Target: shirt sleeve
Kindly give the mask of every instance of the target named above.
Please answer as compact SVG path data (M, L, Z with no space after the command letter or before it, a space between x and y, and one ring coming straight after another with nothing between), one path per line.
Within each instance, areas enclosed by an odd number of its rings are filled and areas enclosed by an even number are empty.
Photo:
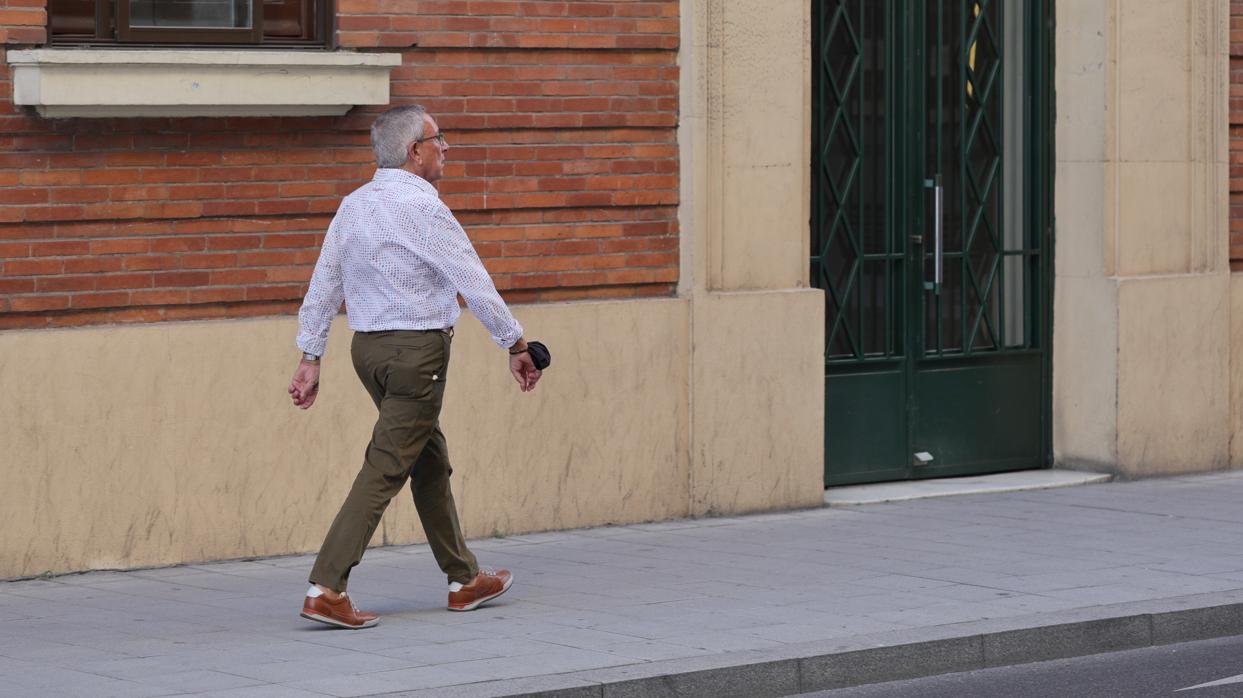
M299 312L299 332L295 342L302 351L319 356L324 354L331 325L344 299L343 281L338 239L337 215L329 226L305 297Z
M434 211L427 242L430 249L427 258L450 282L454 288L464 299L468 307L487 329L498 346L508 349L523 336L523 329L498 293L490 276L483 265L464 230L446 206L440 204Z

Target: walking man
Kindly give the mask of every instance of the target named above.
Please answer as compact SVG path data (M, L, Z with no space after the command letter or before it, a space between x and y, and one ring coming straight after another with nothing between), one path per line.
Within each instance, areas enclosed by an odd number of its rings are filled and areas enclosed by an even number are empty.
M303 353L288 390L295 405L306 410L314 404L319 386L320 364L332 321L344 300L353 337L350 351L356 373L380 411L360 472L327 534L310 575L302 617L353 630L377 625L378 615L358 610L347 594L349 572L359 561L390 500L410 481L416 508L434 556L449 582L448 610L469 611L507 591L513 579L509 571L480 569L463 536L450 486L451 469L445 438L437 424L447 379L452 330L460 315L459 293L499 346L508 349L509 369L523 392L533 390L541 375L528 352L523 330L504 303L461 226L431 184L441 178L448 144L436 123L421 105L393 108L378 116L370 131L378 168L372 180L345 197L330 225L300 312L296 343Z

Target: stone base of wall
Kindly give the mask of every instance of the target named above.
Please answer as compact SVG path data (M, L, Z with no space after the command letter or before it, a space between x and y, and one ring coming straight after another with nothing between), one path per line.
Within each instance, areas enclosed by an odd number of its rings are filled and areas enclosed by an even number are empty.
M357 471L376 413L350 366L348 328L342 317L333 329L317 404L308 413L293 408L285 391L296 362L295 318L275 318L0 333L0 384L6 388L0 411L0 473L6 493L0 528L0 578L315 551ZM443 422L455 467L455 491L468 537L815 505L820 500L822 460L821 294L804 290L634 301L560 303L515 308L530 336L547 342L555 361L534 393L521 394L508 373L506 358L474 318L465 313L455 338ZM421 543L422 531L407 491L393 501L373 544Z

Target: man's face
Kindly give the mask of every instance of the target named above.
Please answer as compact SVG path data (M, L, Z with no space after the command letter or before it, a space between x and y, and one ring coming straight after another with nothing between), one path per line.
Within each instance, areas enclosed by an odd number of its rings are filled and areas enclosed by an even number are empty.
M435 137L440 133L438 125L431 116L424 114L423 140L416 144L412 144L411 159L413 165L414 173L429 182L435 182L442 177L446 151L450 148L442 138Z

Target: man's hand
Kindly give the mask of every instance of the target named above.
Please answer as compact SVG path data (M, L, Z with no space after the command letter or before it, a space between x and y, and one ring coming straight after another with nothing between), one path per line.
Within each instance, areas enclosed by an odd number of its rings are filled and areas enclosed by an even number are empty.
M527 352L510 355L510 369L522 392L532 391L543 373L537 369Z
M314 404L318 391L319 383L320 366L318 362L301 361L294 374L288 390L295 406L303 410L308 409Z

